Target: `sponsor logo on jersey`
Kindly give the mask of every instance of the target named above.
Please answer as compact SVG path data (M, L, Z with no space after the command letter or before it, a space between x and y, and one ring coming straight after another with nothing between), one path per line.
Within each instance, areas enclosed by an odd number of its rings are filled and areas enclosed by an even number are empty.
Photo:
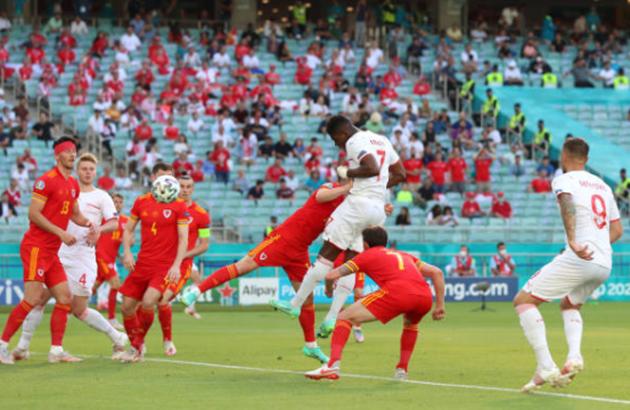
M35 187L35 188L39 190L43 190L45 187L45 182L41 180L39 181L38 181Z
M172 212L170 209L165 209L167 210L163 210L163 213L164 217L168 219L171 216Z

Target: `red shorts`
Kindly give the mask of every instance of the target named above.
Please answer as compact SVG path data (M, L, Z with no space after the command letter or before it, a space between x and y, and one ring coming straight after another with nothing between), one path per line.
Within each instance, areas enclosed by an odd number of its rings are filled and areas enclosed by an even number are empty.
M310 261L308 249L301 250L297 250L282 239L281 234L272 234L261 243L249 252L247 255L253 258L257 265L269 267L281 267L285 272L291 281L301 282L306 274L310 266Z
M381 289L368 295L360 301L378 320L385 324L394 318L402 314L413 324L419 323L424 316L429 313L432 307L432 294L419 294L411 295L400 292L391 293L384 289Z
M23 266L23 278L24 282L33 281L43 282L49 289L63 282L67 282L65 271L58 257L58 251L54 251L30 245L21 245L20 250L20 254Z
M104 259L97 258L97 277L96 282L102 283L108 281L114 277L118 277L118 273L116 267L116 262L108 263Z
M170 283L168 287L173 293L171 300L175 298L179 293L190 277L192 269L192 260L188 261L182 263L180 270L181 276L179 281L174 283Z
M153 288L157 290L161 293L164 293L169 284L168 279L168 273L170 266L166 267L162 266L155 266L136 263L135 270L129 274L119 290L122 295L126 296L138 301L141 301L148 288Z
M363 289L365 286L365 273L363 272L357 272L355 278L355 282L354 289Z

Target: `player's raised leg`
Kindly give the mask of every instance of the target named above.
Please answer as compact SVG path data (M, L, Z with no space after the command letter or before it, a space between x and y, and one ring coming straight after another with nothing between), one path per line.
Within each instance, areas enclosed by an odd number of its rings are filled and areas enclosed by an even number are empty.
M229 281L238 277L243 276L259 268L259 267L251 256L247 255L237 262L223 267L214 272L202 282L184 295L182 295L181 300L184 305L189 306L195 302L200 295Z
M200 271L196 264L193 265L191 272L191 276L190 278L194 286L199 286L203 281ZM196 319L201 319L201 315L197 312L195 306L196 302L194 301L188 305L185 309L185 313L191 316Z
M544 320L538 308L543 301L534 297L522 289L514 299L514 304L516 312L519 317L521 326L526 338L534 351L537 362L537 368L533 377L522 389L525 392L533 391L548 382L553 382L560 377L560 372L553 359L549 350L546 334L546 328Z
M343 350L347 342L352 330L352 326L377 320L377 319L362 303L354 303L340 314L336 322L334 330L332 334L330 362L318 369L306 373L306 378L317 379L338 379Z
M328 338L334 329L335 325L336 319L341 311L354 287L356 275L349 275L343 277L338 280L335 289L332 302L328 312L317 333L317 336L321 338Z

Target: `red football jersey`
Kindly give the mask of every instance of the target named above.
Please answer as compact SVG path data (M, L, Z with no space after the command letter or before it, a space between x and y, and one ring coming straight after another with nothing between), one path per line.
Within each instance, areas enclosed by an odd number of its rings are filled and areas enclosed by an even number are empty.
M443 161L432 161L427 165L427 169L431 172L431 177L434 183L438 185L443 185L445 182L445 173L447 169L447 164Z
M66 230L72 214L73 207L78 198L80 192L80 188L76 179L71 175L66 179L56 166L36 180L32 194L32 199L41 202L45 204L41 214L52 223L62 229ZM30 227L23 239L23 243L41 248L57 251L61 244L61 239L57 236L42 229L31 222Z
M429 286L420 273L419 269L422 263L418 259L407 253L398 251L394 251L384 247L374 247L363 252L350 261L345 264L352 272L356 273L362 271L376 282L380 288L390 292L395 292L409 295L422 294L432 294Z
M210 217L207 211L193 201L192 205L188 209L189 215L190 213L189 220L188 250L190 250L196 246L198 238L204 234L209 234L211 223ZM189 258L184 261L191 261L192 263L193 258Z
M170 204L160 203L156 201L151 193L141 196L136 200L130 213L129 219L141 223L141 247L137 259L154 266L171 266L177 256L178 238L178 225L189 225L189 214L187 206L183 200L177 199Z
M329 183L322 186L311 195L305 204L275 230L274 233L281 234L282 239L287 240L289 245L295 245L295 247L309 247L322 233L331 215L334 211L343 201L345 197L341 196L332 201L321 203L317 203L316 196L319 190L334 188L340 185L336 183Z
M476 181L481 182L490 182L490 168L493 161L491 158L485 158L483 159L479 159L475 161L476 171Z
M403 166L406 171L417 171L422 169L423 165L423 161L418 158L409 158L403 162ZM406 181L413 184L421 182L421 175L414 175L407 173Z
M115 231L101 235L96 247L96 257L108 264L115 263L119 250L120 246L122 243L122 238L124 230L129 219L127 216L119 215L118 226Z

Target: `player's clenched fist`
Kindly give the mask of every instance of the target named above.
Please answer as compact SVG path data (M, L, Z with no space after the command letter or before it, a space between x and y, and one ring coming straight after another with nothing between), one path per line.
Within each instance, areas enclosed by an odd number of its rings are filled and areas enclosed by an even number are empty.
M433 320L438 321L443 320L445 316L445 310L444 306L440 306L436 305L436 306L433 310L432 314Z
M65 245L69 246L74 245L77 241L75 237L71 234L65 231L60 235L60 238Z

